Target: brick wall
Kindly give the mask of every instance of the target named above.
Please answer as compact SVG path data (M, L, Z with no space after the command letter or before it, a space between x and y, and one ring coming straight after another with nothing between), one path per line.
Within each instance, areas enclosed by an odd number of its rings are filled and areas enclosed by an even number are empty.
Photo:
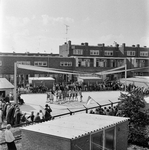
M22 130L22 149L25 150L70 150L70 140L64 138L60 138L58 137L52 136L45 134L34 132L32 131Z

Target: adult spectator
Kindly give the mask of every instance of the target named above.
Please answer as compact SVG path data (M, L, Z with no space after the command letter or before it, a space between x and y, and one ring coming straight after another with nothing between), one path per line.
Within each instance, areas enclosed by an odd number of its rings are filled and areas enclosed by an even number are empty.
M27 117L27 119L30 119L33 123L35 116L34 115L34 111L32 111L30 116Z
M27 118L26 117L26 113L24 113L21 119L21 122L24 123L28 122Z
M15 110L15 106L12 104L11 104L8 111L7 116L7 124L15 125L14 124L14 118Z
M2 126L2 122L3 124L2 117L2 112L3 114L2 109L1 107L0 109L0 129Z
M39 114L39 113L38 111L35 117L35 121L34 119L35 122L40 122L41 120Z
M52 110L48 104L46 104L45 107L45 120L48 121L46 120L51 120L52 116L51 115Z
M40 119L43 120L44 120L44 114L42 110L40 110L39 113Z
M5 140L7 144L8 150L17 150L16 146L14 140L15 142L15 139L10 129L11 129L11 125L9 123L6 127L5 134Z
M21 118L22 114L19 107L16 107L15 114L14 116L15 120L14 124L17 125L19 125L21 121Z

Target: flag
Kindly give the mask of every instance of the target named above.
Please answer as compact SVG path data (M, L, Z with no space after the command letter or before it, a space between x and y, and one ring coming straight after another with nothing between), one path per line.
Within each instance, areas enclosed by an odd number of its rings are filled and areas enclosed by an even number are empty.
M86 105L89 105L92 100L93 100L89 95L87 101Z

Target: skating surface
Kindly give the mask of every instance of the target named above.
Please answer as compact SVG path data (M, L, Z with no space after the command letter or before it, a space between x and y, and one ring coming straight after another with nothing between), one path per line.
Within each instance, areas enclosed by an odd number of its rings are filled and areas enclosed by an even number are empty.
M83 98L82 97L82 102L77 101L73 101L67 102L69 101L63 102L61 103L63 104L58 104L56 101L56 99L54 99L54 103L52 104L48 103L52 109L52 116L64 113L68 113L70 109L71 111L80 110L86 107L89 108L89 107L98 106L97 102L101 105L110 103L110 101L114 102L118 101L118 99L120 95L120 91L100 91L98 92L82 92ZM20 107L22 112L27 112L25 113L30 114L31 111L38 112L40 111L38 110L44 109L46 103L47 97L47 95L45 94L22 94L21 96L25 102L25 104L21 106ZM89 96L93 99L89 105L85 104L87 103L88 96Z

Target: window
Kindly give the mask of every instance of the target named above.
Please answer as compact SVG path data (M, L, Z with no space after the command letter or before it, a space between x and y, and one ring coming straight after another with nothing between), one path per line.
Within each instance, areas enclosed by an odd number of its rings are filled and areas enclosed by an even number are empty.
M127 51L127 56L135 56L135 51Z
M72 62L60 62L60 66L68 66L66 67L72 66Z
M47 62L45 61L35 61L34 64L34 66L47 66Z
M113 56L113 51L105 51L104 54L106 56Z
M114 130L115 132L114 127L113 129L109 129L105 131L105 146L107 149L114 150L115 148L115 137Z
M17 64L30 65L30 61L17 61Z
M102 131L91 135L91 150L103 150L103 132Z
M96 62L96 66L99 67L104 67L104 60L100 59L97 59Z
M2 66L2 61L0 61L0 66Z
M99 55L99 50L90 50L90 55Z
M148 52L144 51L145 52L140 52L140 56L148 56Z
M73 54L78 55L83 55L83 49L74 49L73 52Z
M91 65L91 60L89 59L78 59L78 66L81 67L90 67Z

